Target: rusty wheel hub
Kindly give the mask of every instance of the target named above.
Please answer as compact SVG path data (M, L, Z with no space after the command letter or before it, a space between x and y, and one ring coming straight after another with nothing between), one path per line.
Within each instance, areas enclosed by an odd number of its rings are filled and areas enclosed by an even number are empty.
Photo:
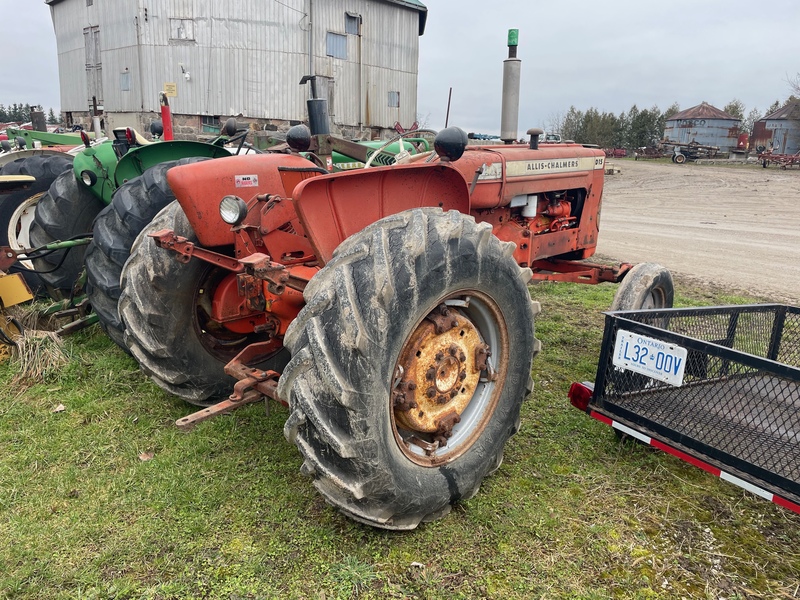
M490 353L489 347L484 344L476 327L468 318L442 304L429 314L410 336L398 361L393 399L394 416L397 426L412 432L426 434L441 446L445 446L455 424L459 423L463 412L472 398L480 381L481 373L486 367L486 358Z

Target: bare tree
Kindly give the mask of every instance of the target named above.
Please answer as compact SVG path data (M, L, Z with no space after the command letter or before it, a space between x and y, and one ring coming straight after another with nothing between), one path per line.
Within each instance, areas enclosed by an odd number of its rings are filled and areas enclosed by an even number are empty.
M545 128L545 131L549 133L561 133L563 129L565 118L564 112L554 112L549 115Z

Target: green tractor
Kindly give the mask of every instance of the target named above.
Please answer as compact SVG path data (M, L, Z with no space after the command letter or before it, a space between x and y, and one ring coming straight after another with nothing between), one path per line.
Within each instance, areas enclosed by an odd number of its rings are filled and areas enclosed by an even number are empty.
M149 141L131 128L114 130L115 139L96 145L83 133L84 149L73 158L70 167L64 168L54 177L46 177L50 184L46 191L28 199L28 209L35 205L34 215L24 220L18 210L10 215L8 229L17 231L17 247L38 248L59 241L68 241L91 236L93 221L104 208L110 205L115 192L127 182L140 176L148 169L163 162L189 158L218 158L232 154L223 146L230 141L230 136L220 136L211 143L188 141ZM83 267L84 246L78 246L63 250L54 251L33 260L34 271L42 281L49 295L57 300L70 295ZM150 129L156 139L160 135L161 127L155 126Z

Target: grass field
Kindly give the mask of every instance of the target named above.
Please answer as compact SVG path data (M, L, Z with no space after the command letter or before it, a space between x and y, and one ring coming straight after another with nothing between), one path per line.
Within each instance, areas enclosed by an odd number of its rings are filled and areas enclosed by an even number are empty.
M456 507L447 518L406 533L379 531L351 522L329 507L300 472L300 454L282 437L286 408L257 404L200 425L191 433L179 432L172 423L192 409L159 390L96 328L68 338L69 364L30 388L15 382L15 366L6 362L0 370L0 598L588 598L796 598L800 589L799 516L757 498L674 458L641 445L618 442L610 429L569 406L565 393L571 381L593 379L603 326L602 312L610 303L615 287L542 284L530 289L543 308L536 327L545 348L534 363L535 391L522 409L522 430L507 444L505 461L474 498ZM676 306L743 302L747 300L679 286Z

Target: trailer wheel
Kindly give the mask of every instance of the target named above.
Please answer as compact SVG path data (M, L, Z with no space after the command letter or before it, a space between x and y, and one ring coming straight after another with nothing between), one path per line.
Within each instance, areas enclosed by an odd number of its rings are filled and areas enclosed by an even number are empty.
M674 297L674 286L672 276L669 270L662 266L655 263L642 263L633 267L622 280L616 293L611 307L612 311L668 308L672 308Z
M132 246L129 259L122 270L119 311L125 330L124 341L144 372L160 387L192 404L205 406L231 393L236 380L225 374L223 368L239 351L252 342L265 341L265 336L234 334L216 325L208 316L215 286L230 272L195 259L185 264L178 261L175 253L158 247L147 234L162 229L169 229L193 242L197 239L180 205L175 201L162 210L140 233ZM288 360L288 351L282 349L266 359L258 367L280 371Z
M291 413L284 430L287 439L297 445L304 459L302 472L313 477L315 486L329 503L354 520L379 528L403 530L447 515L453 503L473 497L484 478L500 465L506 440L518 430L520 406L531 390L530 368L539 345L534 336L534 317L538 309L526 291L531 271L519 268L512 257L513 244L499 242L487 223L476 224L472 217L438 209L415 209L382 219L347 239L305 289L306 306L288 329L285 341L293 356L279 381L278 395L289 401Z
M130 180L117 189L110 204L99 213L94 222L92 242L88 245L85 256L87 279L86 291L94 311L98 317L100 325L113 341L127 351L124 339L124 326L118 314L118 304L121 290L120 281L122 269L130 254L132 245L139 234L162 209L176 199L166 180L166 173L174 166L196 162L207 158L187 158L160 163L148 169L140 176Z
M686 156L683 154L678 154L674 155L674 162L677 164L684 164L686 161Z
M105 204L87 188L77 181L73 172L69 170L61 173L53 182L49 189L40 199L36 207L34 219L30 231L31 246L38 247L58 241L64 241L91 232L93 220ZM77 246L67 250L58 250L43 257L32 260L36 270L47 286L51 296L56 299L69 296L74 284L82 270L85 246Z

